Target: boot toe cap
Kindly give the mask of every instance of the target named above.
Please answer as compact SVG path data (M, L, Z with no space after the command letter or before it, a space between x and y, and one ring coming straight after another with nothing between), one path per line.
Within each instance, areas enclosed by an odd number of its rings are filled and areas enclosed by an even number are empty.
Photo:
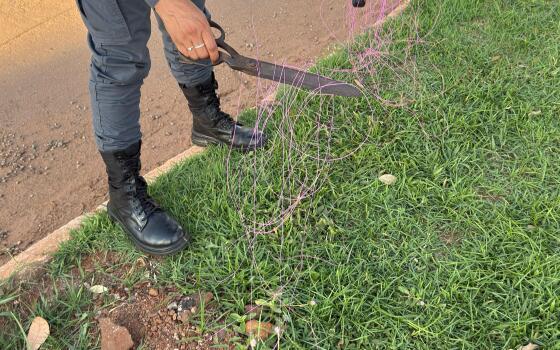
M235 131L233 143L234 146L240 146L246 148L257 148L261 147L265 145L267 141L267 137L265 133L261 131L247 127L237 126Z
M164 212L157 212L152 214L143 230L143 243L154 248L163 248L174 245L178 242L183 240L187 240L186 234L180 224L179 224L172 218Z

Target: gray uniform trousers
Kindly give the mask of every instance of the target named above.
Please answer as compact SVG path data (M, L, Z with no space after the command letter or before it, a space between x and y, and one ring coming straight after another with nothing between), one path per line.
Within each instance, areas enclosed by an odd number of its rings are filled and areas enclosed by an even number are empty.
M143 0L76 0L84 22L88 30L88 44L92 53L90 82L89 83L95 138L99 151L114 151L124 149L140 140L141 136L139 120L140 114L140 88L150 69L150 59L147 43L151 33L151 24L150 19L151 7ZM165 55L172 73L178 82L189 86L193 86L210 78L212 70L210 63L203 65L194 65L184 64L178 61L179 54L160 18L156 15L163 39ZM199 8L205 11L205 0L192 0Z

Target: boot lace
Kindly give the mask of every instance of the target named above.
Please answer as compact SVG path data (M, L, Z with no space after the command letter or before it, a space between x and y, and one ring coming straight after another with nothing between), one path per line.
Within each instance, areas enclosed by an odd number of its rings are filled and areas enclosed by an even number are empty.
M241 126L242 124L234 120L229 114L222 111L220 107L220 100L217 95L214 88L209 89L204 89L201 93L208 95L208 105L214 107L217 113L213 113L211 118L219 128L229 129L234 127L237 125Z
M122 160L124 167L128 170L126 175L125 175L128 180L127 192L133 196L135 204L134 206L137 211L143 210L147 218L148 217L160 208L148 194L148 187L144 178L138 175L140 170L138 161L134 159L125 159Z
M141 207L144 211L148 218L151 214L160 209L160 208L155 202L148 194L148 187L146 182L143 177L136 177L137 184L136 197L137 197Z

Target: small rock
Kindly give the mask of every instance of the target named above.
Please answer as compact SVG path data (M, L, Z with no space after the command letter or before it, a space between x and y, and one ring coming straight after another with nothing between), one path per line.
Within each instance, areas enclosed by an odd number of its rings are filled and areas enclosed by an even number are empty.
M89 289L92 293L97 294L102 294L107 292L108 290L108 288L102 285L95 285L89 288Z
M245 323L245 328L247 335L252 336L258 339L266 339L271 333L273 329L273 324L266 322L260 322L256 320L250 320Z
M145 262L144 258L141 257L137 259L135 263L137 267L141 268L146 266L146 260Z
M119 326L113 323L110 319L106 318L102 318L99 320L99 324L101 336L101 350L127 350L131 349L134 345L131 336L129 332L125 327Z
M177 302L171 302L171 303L167 305L167 309L170 310L177 310L178 307Z
M184 310L188 310L196 304L196 302L193 297L188 296L182 298L179 303L178 306L177 310L180 312Z
M148 291L148 294L153 297L158 296L159 294L158 290L154 288L150 288Z
M178 314L178 318L181 322L185 324L189 323L190 319L192 315L190 312L191 311L184 311Z
M397 179L394 175L390 174L385 174L381 176L380 175L379 180L386 185L391 185L395 183Z
M212 301L214 297L212 293L210 292L206 292L202 297L203 301L204 299L204 304L206 305Z

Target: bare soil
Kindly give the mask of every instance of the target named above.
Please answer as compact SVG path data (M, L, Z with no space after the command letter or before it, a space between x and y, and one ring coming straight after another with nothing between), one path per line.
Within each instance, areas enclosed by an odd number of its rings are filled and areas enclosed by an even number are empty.
M97 154L92 134L87 86L89 53L85 40L86 33L73 0L16 0L0 2L0 153L0 264L81 213L90 211L106 199L106 180L102 163ZM302 67L308 66L318 56L325 53L333 43L344 43L351 36L346 23L350 0L323 0L311 1L291 0L263 1L245 0L208 0L207 5L216 20L226 29L229 43L246 55ZM169 72L163 55L157 26L153 23L153 34L149 44L153 62L151 73L144 85L141 105L144 142L143 158L144 172L152 169L190 146L191 119L186 104ZM217 72L224 109L235 115L242 109L257 105L268 91L259 81L233 72L225 67L218 67Z
M152 262L141 258L133 263L123 263L120 256L114 253L87 255L81 263L82 271L76 267L68 272L72 278L63 283L61 280L53 281L47 270L40 267L25 275L19 275L7 284L0 286L0 293L18 293L18 298L10 303L0 306L0 311L14 312L20 320L24 320L30 317L40 298L49 301L66 296L70 288L85 287L87 295L92 301L89 311L93 316L93 325L90 329L90 335L95 338L102 337L108 322L113 327L124 327L124 334L129 334L134 344L134 348L144 348L156 350L166 350L177 349L184 350L224 348L233 349L236 341L242 341L247 338L247 334L239 333L232 324L228 324L217 300L211 292L200 291L189 294L183 294L174 286L164 286L156 287L144 278L129 288L122 283L129 275L138 272L147 276L154 273ZM89 284L83 280L95 281L95 284L107 288L106 292L99 294L93 293ZM7 328L15 326L9 318L0 318L0 327ZM253 308L245 312L250 317L266 317L264 312L257 314ZM101 271L111 272L109 274L98 273Z

